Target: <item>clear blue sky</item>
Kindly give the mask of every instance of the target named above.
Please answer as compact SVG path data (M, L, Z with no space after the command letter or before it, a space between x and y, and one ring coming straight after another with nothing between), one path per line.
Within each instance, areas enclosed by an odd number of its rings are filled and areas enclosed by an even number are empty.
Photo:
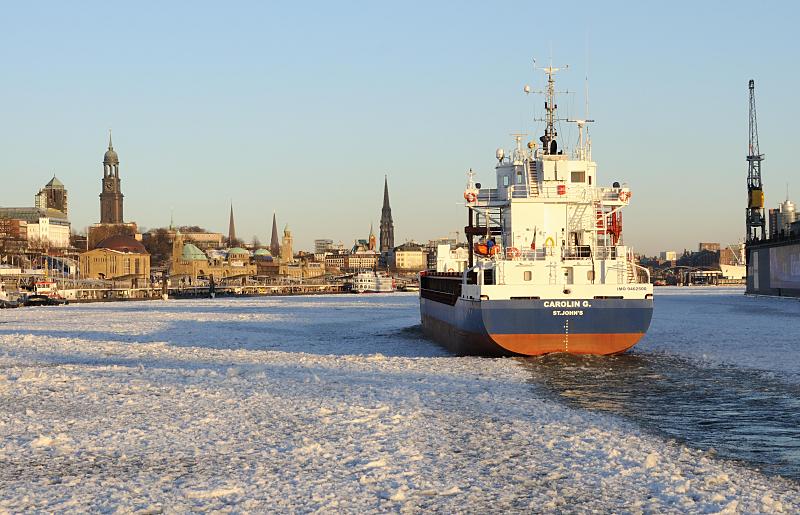
M0 19L0 174L0 205L32 205L34 193L55 173L69 188L72 224L78 231L99 220L101 163L110 127L121 162L126 219L147 227L166 226L173 208L176 222L225 232L230 199L234 202L239 236L267 240L273 211L292 228L299 248L309 248L316 237L349 242L368 233L370 223L379 220L384 173L388 174L397 241L432 238L463 230L465 214L460 204L467 168L475 168L484 184L492 180L495 148L513 146L508 133L523 129L536 136L542 128L531 119L543 99L523 96L523 84L541 87L542 78L531 70L531 58L569 65L558 86L579 92L559 99L560 115L583 114L583 77L589 63L593 147L601 182L627 181L634 190L633 204L625 213L626 242L643 252L696 247L698 241L734 242L744 235L748 79L755 78L767 200L771 208L784 198L788 181L795 201L800 199L795 160L791 159L795 121L800 118L797 26L800 10L795 2L756 4L751 2L585 3L497 2L351 2L270 4L265 2L7 3ZM571 145L576 133L563 130Z

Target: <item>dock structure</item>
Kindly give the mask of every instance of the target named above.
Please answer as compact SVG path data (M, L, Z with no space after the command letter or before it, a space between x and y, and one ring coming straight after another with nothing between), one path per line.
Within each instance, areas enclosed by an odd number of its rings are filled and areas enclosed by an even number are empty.
M207 286L184 286L167 288L169 299L205 298L216 297L265 296L328 294L346 293L345 284L285 284L278 285L217 286L213 288ZM147 288L81 288L60 290L61 295L71 302L92 302L134 300L159 300L163 298L163 291L161 287L149 287Z

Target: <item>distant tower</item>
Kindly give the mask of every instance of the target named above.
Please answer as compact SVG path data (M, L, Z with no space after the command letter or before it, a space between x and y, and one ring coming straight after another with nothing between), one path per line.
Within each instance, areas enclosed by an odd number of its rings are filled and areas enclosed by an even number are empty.
M746 212L747 242L765 238L764 196L761 175L761 164L765 155L760 153L759 147L754 89L754 80L749 80L749 151L746 159L748 163L748 175L747 179L748 193L748 206Z
M273 213L272 229L271 234L270 248L270 252L274 258L279 257L280 253L280 245L275 213Z
M184 243L184 238L182 234L178 228L175 233L173 240L172 249L172 262L176 263L181 260Z
M229 224L228 241L229 245L234 245L236 241L236 236L234 218L232 203L230 209Z
M292 250L293 240L292 235L287 223L284 229L283 234L284 232L282 243L280 250L280 258L282 262L287 263L293 261L293 248Z
M388 187L388 177L385 176L384 195L380 224L380 254L388 254L394 247L394 228L389 200Z
M55 209L67 215L67 192L62 182L54 175L52 179L41 189L35 197L35 207L42 209Z
M376 238L374 233L373 224L371 223L370 227L370 231L368 239L368 249L372 251L376 250Z
M123 223L123 195L121 192L121 183L119 173L119 159L117 154L114 150L109 130L109 144L103 160L104 174L102 181L102 193L100 194L101 212L101 218L100 223L105 224L118 224Z

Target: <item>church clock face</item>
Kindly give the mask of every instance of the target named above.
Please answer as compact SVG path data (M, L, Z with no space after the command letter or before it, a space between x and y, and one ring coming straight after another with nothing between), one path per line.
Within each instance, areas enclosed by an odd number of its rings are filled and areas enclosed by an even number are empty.
M110 182L106 182L105 184L104 182L104 188L106 191L110 191L112 188L112 186Z

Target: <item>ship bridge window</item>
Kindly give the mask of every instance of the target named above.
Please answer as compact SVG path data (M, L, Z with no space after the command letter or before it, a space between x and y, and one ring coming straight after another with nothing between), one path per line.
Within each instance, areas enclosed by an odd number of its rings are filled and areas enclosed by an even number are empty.
M571 174L571 182L574 183L582 183L586 181L586 177L585 171L572 171Z

